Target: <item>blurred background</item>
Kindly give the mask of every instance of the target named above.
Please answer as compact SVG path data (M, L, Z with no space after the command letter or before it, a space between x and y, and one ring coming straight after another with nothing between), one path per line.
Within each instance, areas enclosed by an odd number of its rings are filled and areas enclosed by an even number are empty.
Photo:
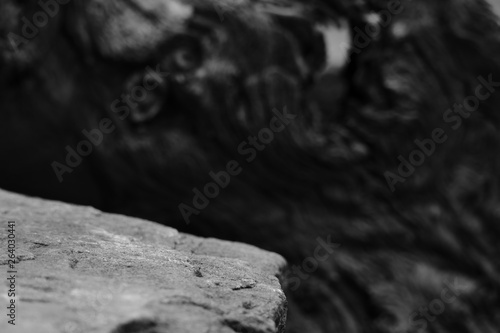
M291 268L279 277L289 301L288 332L498 332L500 326L498 245L500 140L499 133L500 32L498 0L428 0L394 1L385 0L263 1L140 0L36 1L3 0L0 9L0 187L9 191L95 207L104 211L145 218L191 234L248 243L284 255ZM432 311L431 303L454 290L460 293L443 311ZM328 257L315 258L318 245L326 246Z

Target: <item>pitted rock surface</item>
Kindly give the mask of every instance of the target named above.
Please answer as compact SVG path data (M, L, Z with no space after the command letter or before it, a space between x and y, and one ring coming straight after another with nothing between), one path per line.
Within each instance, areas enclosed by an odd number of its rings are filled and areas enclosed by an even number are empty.
M286 300L277 278L286 263L282 257L247 245L212 239L205 239L179 233L174 229L144 220L104 213L92 208L32 198L0 191L0 212L2 220L0 268L7 273L7 221L15 221L16 249L16 326L9 325L5 319L0 322L0 332L78 333L83 332L254 332L283 332L286 315ZM5 305L8 286L6 281L0 285L0 293Z

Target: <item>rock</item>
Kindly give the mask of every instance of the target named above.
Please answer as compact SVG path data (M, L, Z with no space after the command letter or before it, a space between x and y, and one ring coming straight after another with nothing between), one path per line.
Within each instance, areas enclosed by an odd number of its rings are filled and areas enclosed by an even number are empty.
M91 332L218 332L283 332L286 318L286 301L277 277L286 265L281 256L247 245L212 239L205 239L179 233L174 229L147 221L118 215L106 214L92 208L32 198L0 190L0 212L2 221L0 266L5 274L8 270L7 235L7 221L15 221L16 316L15 326L8 325L4 314L0 323L0 332L61 332L68 333ZM1 289L3 314L7 299L7 283L2 283Z

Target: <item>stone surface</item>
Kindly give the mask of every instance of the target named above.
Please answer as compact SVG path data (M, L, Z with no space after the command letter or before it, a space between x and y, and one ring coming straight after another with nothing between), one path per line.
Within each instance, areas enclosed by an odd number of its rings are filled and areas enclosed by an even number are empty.
M37 199L0 191L0 212L2 221L0 266L3 277L7 272L7 220L16 221L16 298L17 312L15 326L7 324L4 313L7 300L7 282L1 283L2 316L0 332L78 333L83 332L228 332L282 332L286 318L286 300L277 278L286 263L281 256L246 245L212 239L204 239L179 233L174 229L147 221L118 215L104 214L96 209Z

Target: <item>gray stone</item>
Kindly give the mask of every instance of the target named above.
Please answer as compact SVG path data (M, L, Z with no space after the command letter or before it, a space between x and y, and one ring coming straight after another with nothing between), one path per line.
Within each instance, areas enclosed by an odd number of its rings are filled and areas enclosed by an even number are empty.
M286 300L277 277L287 264L281 256L247 245L212 239L205 239L179 233L174 229L147 221L118 215L106 214L92 208L32 198L0 190L0 212L2 221L0 266L4 276L8 270L7 243L7 221L15 221L16 259L16 326L8 325L5 313L7 282L1 284L2 308L1 332L45 332L49 333L112 332L282 332L286 318Z

